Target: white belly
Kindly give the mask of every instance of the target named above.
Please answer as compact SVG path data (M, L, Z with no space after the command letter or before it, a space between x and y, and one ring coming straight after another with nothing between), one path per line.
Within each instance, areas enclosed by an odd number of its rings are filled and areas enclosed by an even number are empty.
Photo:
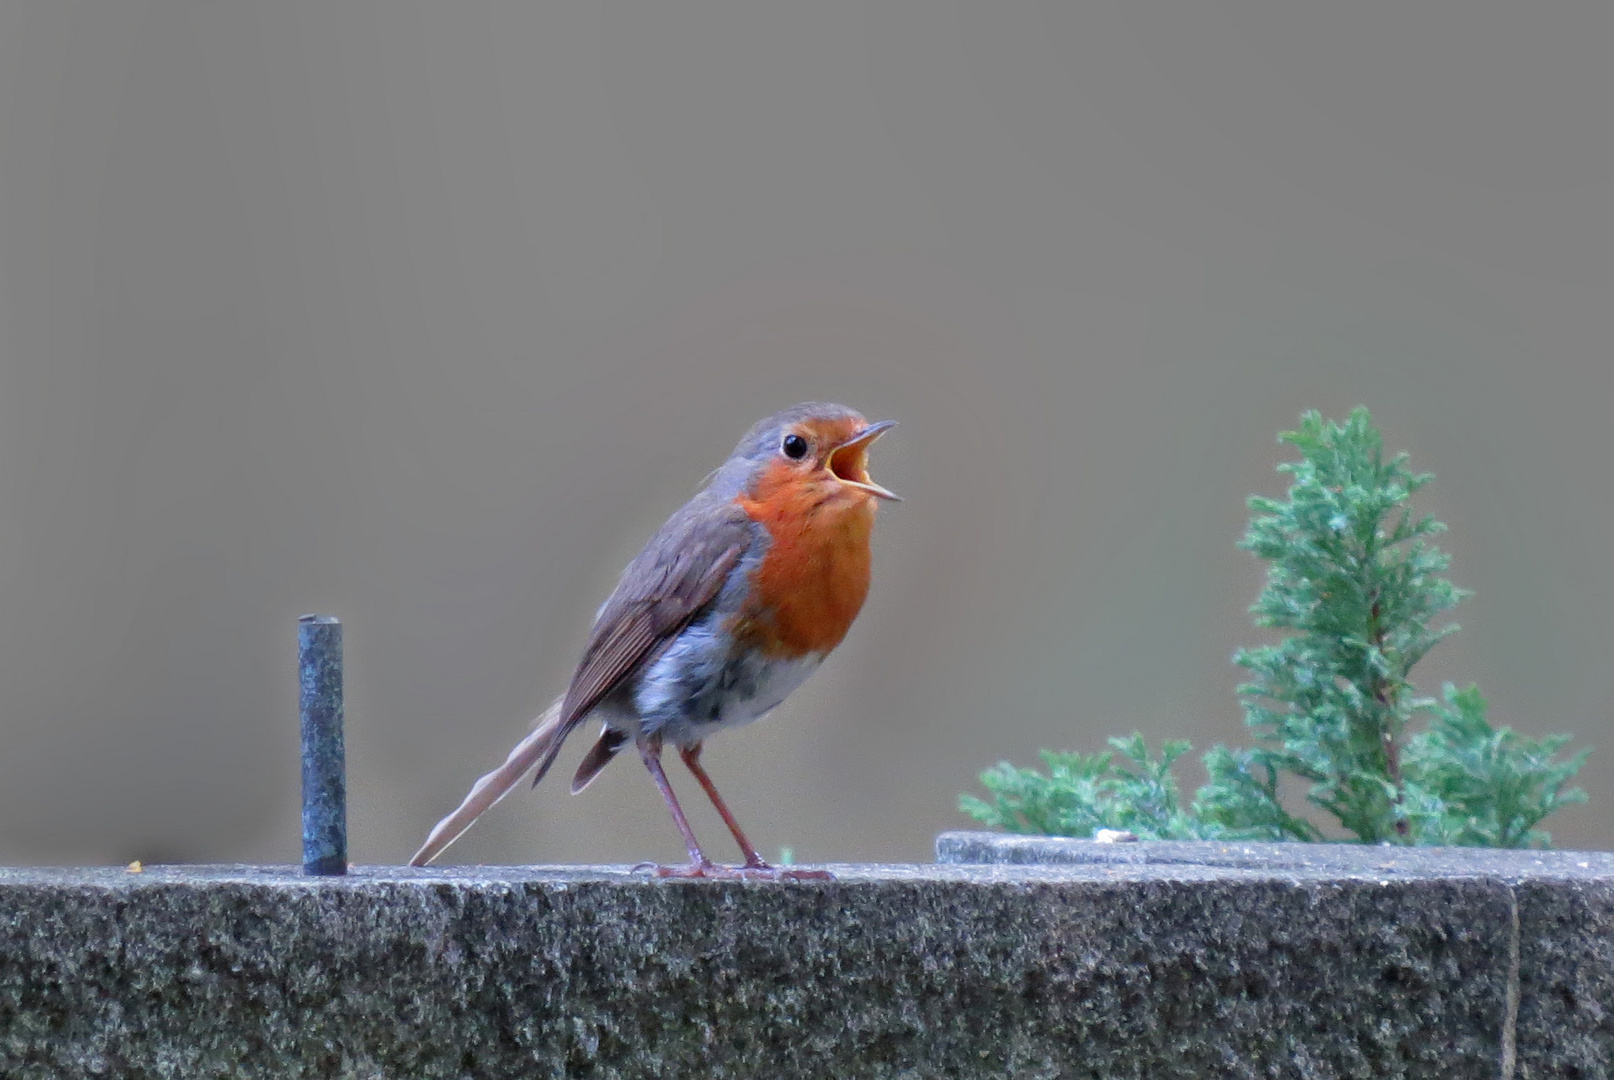
M646 671L632 695L640 728L647 733L660 733L664 740L681 746L698 742L721 729L751 723L776 707L821 664L822 654L811 654L795 660L767 660L753 655L729 656L726 643L699 627L691 627Z

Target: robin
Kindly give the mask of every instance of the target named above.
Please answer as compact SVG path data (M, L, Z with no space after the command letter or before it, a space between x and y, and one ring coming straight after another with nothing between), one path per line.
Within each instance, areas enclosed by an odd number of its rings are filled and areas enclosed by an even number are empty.
M868 448L894 421L871 423L844 405L811 403L794 406L756 424L692 499L672 515L625 571L597 616L571 684L497 770L480 778L457 810L436 825L409 865L424 867L535 767L534 786L546 775L570 732L590 718L602 722L602 731L573 777L572 793L580 792L631 742L658 788L689 851L688 867L656 867L661 876L823 879L827 872L773 868L763 860L731 814L699 759L704 740L718 731L756 721L783 701L843 639L867 596L870 570L870 536L878 501L899 498L869 478ZM728 827L746 859L742 867L716 866L703 853L661 767L662 748L673 745Z

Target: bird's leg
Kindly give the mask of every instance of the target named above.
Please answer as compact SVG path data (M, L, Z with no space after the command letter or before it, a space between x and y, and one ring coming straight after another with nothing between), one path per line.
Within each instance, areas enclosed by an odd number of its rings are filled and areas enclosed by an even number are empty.
M689 867L681 870L675 868L657 867L657 873L663 876L704 876L715 868L702 851L668 781L660 761L661 741L659 735L638 738L637 745L642 759L658 788L685 842L691 862Z
M765 862L744 834L699 760L702 745L698 744L680 748L680 755L686 766L699 782L746 857L745 865L738 872L742 877L800 881L833 881L833 875L825 870L800 869L791 867L777 868Z
M699 760L702 748L701 744L697 743L689 746L681 747L679 753L686 766L702 787L736 841L746 859L745 866L755 869L771 869L747 838L720 795L711 779Z

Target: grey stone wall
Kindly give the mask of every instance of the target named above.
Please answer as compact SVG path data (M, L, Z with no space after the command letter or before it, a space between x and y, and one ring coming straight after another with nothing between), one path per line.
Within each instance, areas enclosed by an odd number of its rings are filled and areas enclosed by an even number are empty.
M1436 853L1319 849L1269 865L1214 845L1113 845L1057 865L1012 865L1004 847L954 836L940 842L942 858L991 860L976 864L838 867L836 883L665 882L617 868L361 869L344 879L304 879L287 868L219 867L0 871L0 1077L888 1077L977 1076L1058 1077L1605 1077L1614 1063L1614 863L1609 855Z

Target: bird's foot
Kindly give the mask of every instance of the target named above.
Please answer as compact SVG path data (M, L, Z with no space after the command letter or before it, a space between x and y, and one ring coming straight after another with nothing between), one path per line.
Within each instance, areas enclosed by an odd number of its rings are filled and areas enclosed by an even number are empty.
M634 867L635 872L646 868L660 878L762 881L835 881L834 875L827 870L792 867L776 867L765 863L734 866L701 861L682 866L669 866L645 863Z
M834 875L826 870L818 870L787 866L777 867L768 863L757 854L753 852L740 870L761 880L808 881L835 881Z

